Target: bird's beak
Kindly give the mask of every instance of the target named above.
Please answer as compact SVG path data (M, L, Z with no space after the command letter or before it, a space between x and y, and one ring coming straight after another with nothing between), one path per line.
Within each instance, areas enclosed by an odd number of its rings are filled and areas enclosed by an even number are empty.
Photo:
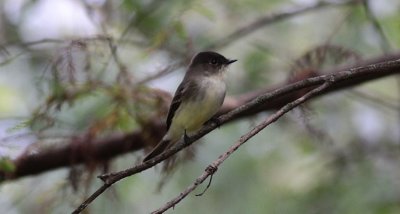
M228 60L227 65L228 63L228 65L237 61L236 59L232 60Z

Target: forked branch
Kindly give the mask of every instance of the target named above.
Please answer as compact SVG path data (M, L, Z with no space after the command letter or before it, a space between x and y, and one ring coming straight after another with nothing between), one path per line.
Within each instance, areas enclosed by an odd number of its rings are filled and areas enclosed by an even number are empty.
M326 90L328 85L332 87L338 84L344 84L351 79L355 80L364 78L381 73L389 73L391 74L400 73L400 59L390 61L344 70L336 73L309 78L290 84L259 96L247 103L219 117L220 124L223 124L241 114L255 108L258 108L270 100L279 97L284 96L292 92L307 88L318 88L312 90L314 92L300 98L297 102L301 102L298 105L305 101L304 99L309 99L324 90ZM119 172L107 174L99 176L104 182L104 185L101 187L80 205L73 213L79 213L83 210L96 198L109 187L115 183L126 177L131 176L154 166L163 161L194 142L208 133L217 128L217 124L211 123L202 128L201 130L191 137L190 137L186 143L180 142L174 147L166 151L162 154L146 162L137 165L131 168L126 169ZM280 114L284 114L287 107L287 111L295 107L293 103L288 103L286 108L282 110ZM271 118L273 123L278 118Z

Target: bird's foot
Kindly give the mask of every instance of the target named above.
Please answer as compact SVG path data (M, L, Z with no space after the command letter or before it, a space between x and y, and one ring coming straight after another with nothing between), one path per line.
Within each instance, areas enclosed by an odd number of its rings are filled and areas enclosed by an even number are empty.
M189 140L189 135L188 137L187 133L185 128L184 133L183 139L185 144L187 144Z
M219 121L218 117L213 117L207 121L206 124L213 124L211 123L216 124L214 125L218 128L220 128L221 124L220 119Z

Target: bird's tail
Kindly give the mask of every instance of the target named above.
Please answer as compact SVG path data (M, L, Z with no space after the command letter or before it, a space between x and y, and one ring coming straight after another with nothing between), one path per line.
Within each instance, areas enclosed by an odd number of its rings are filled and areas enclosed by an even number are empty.
M142 162L145 162L155 157L160 154L167 148L171 141L172 140L162 139L157 145L150 153L146 155Z

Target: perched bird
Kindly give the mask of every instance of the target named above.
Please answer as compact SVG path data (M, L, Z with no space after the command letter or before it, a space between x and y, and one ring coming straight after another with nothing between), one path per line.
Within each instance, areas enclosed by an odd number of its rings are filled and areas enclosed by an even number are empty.
M197 131L209 120L215 115L220 108L224 100L226 91L225 76L228 65L238 60L230 60L215 52L208 51L199 53L193 57L184 77L176 91L170 106L166 122L167 126L167 132L155 148L144 158L143 162L151 159L160 154L169 146L175 144L183 135L186 139L188 134L193 133Z

